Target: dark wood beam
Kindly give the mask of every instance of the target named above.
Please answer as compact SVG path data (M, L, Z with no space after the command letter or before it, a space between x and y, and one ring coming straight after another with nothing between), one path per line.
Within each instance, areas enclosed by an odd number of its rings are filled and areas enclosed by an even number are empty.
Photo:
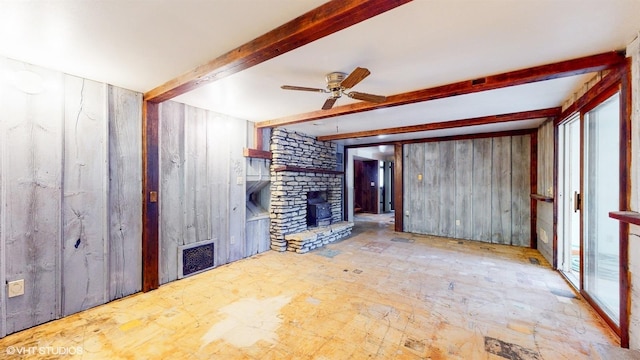
M338 1L330 1L226 53L172 80L145 93L144 99L153 102L161 102L175 97L217 80L246 69L351 26L411 1L412 0L342 0Z
M561 109L560 107L496 115L486 116L482 117L432 123L417 125L365 131L332 135L319 136L317 140L324 141L329 141L354 138L368 137L380 135L387 135L408 133L464 127L490 124L526 120L541 118L546 118L559 116Z
M145 101L143 105L143 126L142 137L143 155L142 184L143 190L142 197L142 220L143 224L142 233L142 290L146 292L158 288L159 284L159 212L158 201L159 179L159 149L158 145L159 113L159 104Z
M282 126L355 113L369 111L382 108L404 105L454 96L490 90L577 75L604 70L615 67L624 62L624 54L617 52L610 52L566 61L564 61L535 67L474 79L388 96L387 101L378 104L366 102L361 102L335 107L329 110L321 110L264 121L256 123L257 128Z
M365 143L361 144L345 145L345 147L350 148L373 147L371 146L389 145L393 146L397 144L403 145L405 144L422 143L446 141L463 140L498 137L509 136L514 136L529 135L537 131L537 128L530 128L526 129L515 130L481 133L436 137L428 138L422 138L398 141L379 142Z

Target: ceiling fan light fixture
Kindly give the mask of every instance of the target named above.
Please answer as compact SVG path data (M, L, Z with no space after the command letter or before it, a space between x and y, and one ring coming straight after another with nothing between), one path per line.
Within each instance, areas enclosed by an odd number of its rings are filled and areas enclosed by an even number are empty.
M365 68L357 67L349 74L342 72L333 72L326 74L325 78L327 83L326 89L313 88L287 85L282 85L281 88L287 90L291 90L308 91L330 93L330 97L326 99L322 107L323 110L328 110L332 108L336 101L344 94L353 99L379 103L386 101L386 97L378 95L371 94L352 91L348 93L346 90L350 89L369 75L370 71Z

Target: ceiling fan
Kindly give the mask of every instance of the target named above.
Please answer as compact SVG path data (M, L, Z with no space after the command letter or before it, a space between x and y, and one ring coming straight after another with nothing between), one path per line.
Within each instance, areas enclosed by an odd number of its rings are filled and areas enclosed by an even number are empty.
M341 72L332 72L326 75L326 80L327 84L326 89L284 85L280 88L290 90L307 91L325 93L331 94L322 107L324 111L332 108L338 98L340 98L343 94L354 99L378 103L386 102L386 96L377 95L353 91L345 91L356 85L370 74L369 69L358 67L349 74Z

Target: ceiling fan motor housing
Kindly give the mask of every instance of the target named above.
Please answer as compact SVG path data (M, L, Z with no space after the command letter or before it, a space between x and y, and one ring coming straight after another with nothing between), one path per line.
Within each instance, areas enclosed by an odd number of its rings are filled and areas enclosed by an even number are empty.
M331 92L335 94L336 91L340 92L341 88L341 82L346 78L347 74L342 72L333 72L326 75L327 87Z

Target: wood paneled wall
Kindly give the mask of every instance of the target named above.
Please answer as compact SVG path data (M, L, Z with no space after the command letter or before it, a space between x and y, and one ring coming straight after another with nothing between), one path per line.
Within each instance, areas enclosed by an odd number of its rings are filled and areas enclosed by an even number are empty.
M404 231L519 246L530 246L530 135L408 144L404 145Z
M222 265L254 254L253 246L247 246L245 234L246 199L244 182L246 162L242 149L247 146L247 122L175 102L168 101L161 104L160 113L160 161L161 165L160 180L160 284L178 279L178 246L214 240L215 266Z
M0 109L0 254L0 282L25 279L25 295L8 298L4 285L0 296L0 336L83 310L138 291L141 287L141 201L141 170L140 159L141 137L141 94L25 64L17 61L0 58ZM42 78L42 91L34 94L20 90L17 76L26 69Z
M545 196L554 197L556 192L553 182L554 178L554 124L553 120L548 120L538 128L538 151L537 155L538 161L537 175L538 193ZM537 201L536 234L537 232L537 248L549 263L553 265L553 240L554 236L553 219L553 203Z

